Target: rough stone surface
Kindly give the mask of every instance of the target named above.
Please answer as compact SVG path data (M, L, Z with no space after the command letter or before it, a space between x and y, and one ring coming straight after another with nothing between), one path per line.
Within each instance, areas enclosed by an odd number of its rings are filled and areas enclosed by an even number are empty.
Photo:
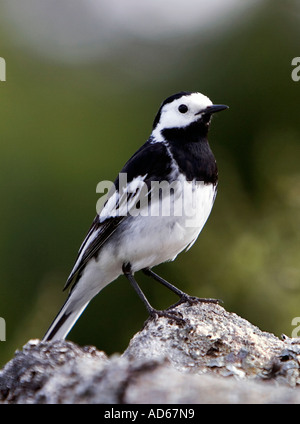
M182 322L163 317L147 321L143 329L133 337L124 353L108 357L93 347L80 347L68 341L42 342L30 340L0 372L0 403L86 403L131 404L147 403L162 404L237 403L300 403L300 354L300 339L290 339L286 337L281 340L269 333L263 332L244 319L216 304L198 303L192 306L185 304L177 306L174 310L178 317L182 317Z

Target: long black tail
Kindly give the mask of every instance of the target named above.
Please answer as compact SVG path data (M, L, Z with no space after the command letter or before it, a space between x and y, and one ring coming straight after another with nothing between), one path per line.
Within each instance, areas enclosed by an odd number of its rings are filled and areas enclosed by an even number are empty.
M86 307L88 305L89 301L83 304L79 304L78 299L74 299L71 292L69 296L49 328L42 340L43 341L65 339L67 335L70 331Z

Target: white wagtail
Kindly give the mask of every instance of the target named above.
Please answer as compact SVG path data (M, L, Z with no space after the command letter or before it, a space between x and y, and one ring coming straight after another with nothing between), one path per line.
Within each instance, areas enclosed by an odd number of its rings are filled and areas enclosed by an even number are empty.
M158 311L151 306L134 278L134 273L141 270L147 275L170 289L179 296L179 301L174 306L184 301L194 301L194 299L153 272L151 268L163 262L174 260L180 252L191 247L202 229L211 211L217 191L218 173L215 159L209 145L207 137L212 114L228 107L224 105L213 105L209 98L200 93L181 92L167 98L160 107L154 120L152 133L147 141L127 162L115 182L113 190L96 216L88 233L81 246L73 269L64 288L71 286L69 296L45 335L43 341L64 339L88 304L97 293L122 274L126 276L144 303L150 315L171 315L170 310ZM161 188L164 181L172 189L165 191ZM121 184L121 178L126 176L126 184ZM213 299L197 299L203 301L216 301Z

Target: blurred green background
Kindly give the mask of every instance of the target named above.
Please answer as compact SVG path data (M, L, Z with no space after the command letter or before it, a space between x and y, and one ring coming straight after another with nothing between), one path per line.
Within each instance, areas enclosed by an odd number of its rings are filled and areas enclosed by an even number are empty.
M188 253L180 255L175 262L161 265L155 270L188 293L202 297L223 298L226 309L236 312L264 330L291 336L291 318L300 315L300 84L291 79L291 60L300 54L300 1L261 0L240 2L232 0L212 1L147 1L122 0L122 6L115 0L98 2L84 1L9 0L0 2L0 56L6 59L8 81L0 83L0 196L0 316L6 319L6 342L0 342L0 366L12 357L13 353L31 338L41 338L66 298L62 288L75 260L78 249L96 213L96 184L102 180L112 180L128 158L149 136L153 119L162 100L180 90L199 91L209 96L214 102L228 104L230 109L214 118L210 134L210 143L217 159L220 174L219 191L213 211L198 241ZM69 335L69 339L82 345L91 344L108 353L122 352L135 332L141 328L147 316L143 305L125 278L121 277L105 289L93 300ZM177 299L164 288L138 273L137 278L152 304L158 308L165 308Z

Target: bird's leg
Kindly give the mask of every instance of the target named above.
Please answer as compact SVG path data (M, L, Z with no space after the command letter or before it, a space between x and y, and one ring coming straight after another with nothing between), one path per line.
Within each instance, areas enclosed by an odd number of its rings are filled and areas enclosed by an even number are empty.
M174 292L180 298L178 302L170 306L168 309L171 309L177 306L182 303L189 302L187 303L193 304L198 302L209 303L213 303L217 304L221 302L223 302L222 301L218 299L208 298L200 298L188 295L188 294L182 291L164 279L154 272L149 268L145 268L142 270L147 276L151 277Z
M140 288L134 277L131 268L131 264L129 263L125 263L127 264L123 264L122 270L125 276L129 281L136 292L144 304L150 316L150 318L155 318L158 316L162 316L176 321L181 324L184 323L184 320L173 313L165 311L166 310L157 310L151 306L151 305L146 297Z
M140 288L135 279L131 270L131 266L130 263L128 263L123 265L122 270L125 276L129 281L140 298L143 302L146 307L146 308L150 315L153 314L154 309L150 304L146 297Z

